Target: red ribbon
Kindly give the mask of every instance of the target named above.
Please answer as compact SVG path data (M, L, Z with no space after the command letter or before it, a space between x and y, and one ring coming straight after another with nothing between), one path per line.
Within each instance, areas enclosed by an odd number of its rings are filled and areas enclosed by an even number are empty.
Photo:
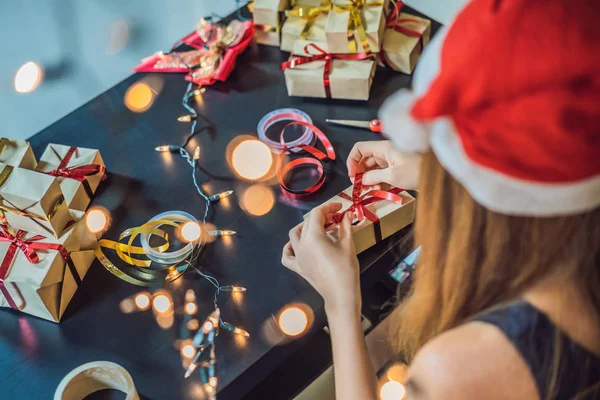
M391 13L386 19L386 29L392 29L395 31L411 37L415 37L420 39L421 49L423 49L424 45L422 41L424 30L420 31L414 30L406 26L406 24L415 24L421 27L427 27L427 24L420 20L413 18L400 18L399 16L400 12L404 5L403 1L397 1L394 6ZM384 49L382 48L380 52L380 60L385 63L386 62Z
M366 218L374 223L374 229L377 243L381 240L381 234L380 221L377 215L367 208L368 205L373 204L382 200L387 200L402 205L403 201L402 197L398 195L404 190L399 188L394 188L387 191L383 190L372 190L362 194L363 190L363 173L359 173L355 175L354 184L351 197L343 192L337 195L344 199L353 202L351 206L344 210L329 216L329 222L324 226L327 228L335 224L339 224L347 213L354 213L358 222L362 222Z
M283 150L279 155L277 161L277 175L280 186L292 197L296 198L313 193L319 189L323 184L325 180L325 176L322 161L335 160L335 153L332 144L322 131L312 124L300 121L293 121L284 127L280 135L280 142ZM325 152L322 151L313 146L301 144L289 147L285 140L284 135L286 129L293 125L300 125L312 130L316 136L318 141L323 145ZM286 182L287 175L295 168L303 166L312 166L316 166L319 175L315 184L303 189L293 189L288 186ZM303 157L295 159L282 167L285 155L293 154L293 149L301 149L308 153L314 157Z
M92 175L105 172L105 166L98 164L92 164L74 167L67 167L68 164L78 148L71 147L56 169L46 173L56 177L64 177L74 179L81 182L85 181L86 177Z
M365 53L347 54L332 54L327 52L315 44L311 43L304 47L304 51L309 56L294 56L289 60L281 64L281 72L288 68L292 69L300 65L316 61L325 61L323 76L323 82L327 99L331 97L330 76L332 68L332 61L337 59L342 60L363 60L373 57ZM318 54L310 53L311 48L316 50Z
M69 254L63 245L52 243L39 243L38 241L46 238L40 234L24 240L25 231L19 230L14 234L6 226L0 226L0 242L10 242L9 247L0 265L0 290L8 302L10 307L14 309L19 309L10 295L5 285L5 280L11 265L18 250L22 251L27 259L31 263L35 263L39 262L39 257L35 250L57 250L65 260L69 260Z

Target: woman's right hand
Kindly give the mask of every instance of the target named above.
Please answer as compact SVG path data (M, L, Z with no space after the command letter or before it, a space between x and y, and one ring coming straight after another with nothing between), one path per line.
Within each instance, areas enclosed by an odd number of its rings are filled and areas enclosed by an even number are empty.
M391 141L387 140L385 141L377 141L357 142L354 146L347 160L347 165L349 176L352 181L357 173L364 172L363 179L363 184L367 187L378 186L382 183L386 183L396 187L412 190L416 190L418 185L422 155L414 153L403 153L397 150Z

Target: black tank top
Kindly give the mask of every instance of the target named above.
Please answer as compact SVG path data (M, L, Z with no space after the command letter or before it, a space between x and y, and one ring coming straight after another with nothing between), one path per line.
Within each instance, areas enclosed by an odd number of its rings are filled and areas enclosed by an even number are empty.
M528 366L535 380L540 399L571 399L578 395L591 389L590 393L577 398L577 400L600 400L600 358L580 346L563 333L549 320L547 316L526 302L516 302L501 308L492 310L474 318L474 320L494 325L500 329L518 351ZM556 342L560 349L560 363L555 388L552 393L548 393L553 371L553 361Z

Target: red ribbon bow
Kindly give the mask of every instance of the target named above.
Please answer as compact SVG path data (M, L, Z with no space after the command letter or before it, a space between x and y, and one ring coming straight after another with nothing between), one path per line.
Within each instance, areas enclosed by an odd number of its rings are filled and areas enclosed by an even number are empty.
M86 176L94 175L96 174L105 172L105 166L98 164L92 164L74 167L66 167L77 150L75 147L71 147L56 169L55 169L46 173L56 177L64 177L74 179L81 182L85 181Z
M327 52L315 44L311 43L304 47L304 51L309 56L295 56L280 65L281 71L289 68L292 69L300 65L316 61L325 61L323 76L323 82L327 99L331 97L330 76L332 68L332 61L337 59L344 60L363 60L373 57L365 53L347 54L332 54ZM310 52L311 48L316 50L319 54L314 54Z
M368 205L373 204L382 200L387 200L402 205L403 201L402 197L398 195L404 189L397 188L393 188L387 191L383 190L372 190L362 194L363 190L363 173L359 173L355 175L354 184L351 197L343 192L337 195L352 202L351 206L344 210L334 214L329 217L330 222L325 225L325 228L341 222L347 213L354 213L358 222L362 222L366 218L374 223L374 228L376 240L378 243L381 239L380 219L377 215L367 208Z
M335 153L331 143L323 132L314 125L300 121L293 121L284 127L280 135L280 140L283 150L279 155L277 161L277 175L280 186L293 197L298 197L313 193L319 189L323 184L325 180L325 176L323 168L322 161L331 160L335 160ZM289 147L285 141L284 135L286 129L293 125L300 125L312 130L325 149L325 153L313 146L307 145L297 145ZM316 183L309 187L304 189L292 189L286 183L285 178L290 171L298 166L315 165L319 174ZM295 159L282 167L285 155L292 154L295 148L302 149L314 157L303 157Z
M420 20L413 18L400 18L399 15L401 10L404 6L404 3L401 1L397 1L392 11L386 20L386 28L393 29L398 32L410 36L420 38L424 35L424 31L419 31L413 30L405 26L408 23L416 24L426 28L427 24Z
M63 245L52 243L39 243L38 241L46 238L40 234L24 240L25 231L19 230L14 234L6 226L0 226L0 242L9 242L10 244L5 256L0 265L0 290L8 302L10 307L14 309L18 309L15 303L7 289L4 281L18 250L22 251L27 259L31 263L35 263L39 262L39 257L35 250L57 250L65 260L69 260L69 254Z

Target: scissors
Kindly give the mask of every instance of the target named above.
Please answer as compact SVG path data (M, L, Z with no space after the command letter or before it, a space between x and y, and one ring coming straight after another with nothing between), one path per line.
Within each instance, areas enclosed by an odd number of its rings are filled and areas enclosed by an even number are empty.
M381 121L378 119L374 119L370 121L346 120L340 120L326 119L326 122L346 126L355 127L359 128L368 129L376 133L381 133Z

